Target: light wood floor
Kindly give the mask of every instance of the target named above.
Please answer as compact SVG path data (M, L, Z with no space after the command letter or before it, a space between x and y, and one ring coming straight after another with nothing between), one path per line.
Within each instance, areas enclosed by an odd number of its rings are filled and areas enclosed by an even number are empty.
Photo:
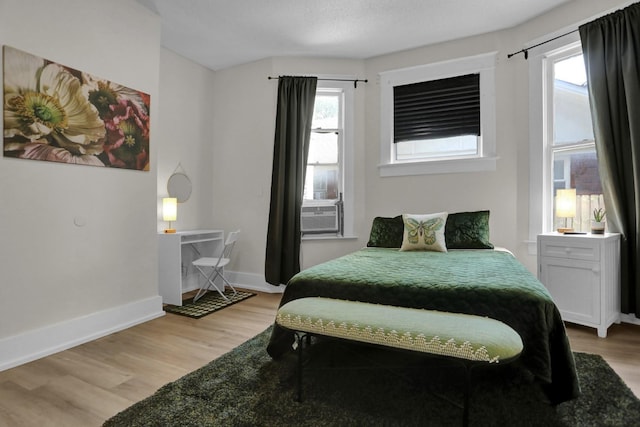
M66 426L99 426L110 417L134 403L152 394L160 387L200 367L262 331L272 323L281 295L277 294L259 294L256 296L198 320L171 314L33 362L0 373L0 426ZM640 397L640 326L624 324L612 326L607 339L598 339L595 330L567 325L573 350L601 354L626 382L636 395Z

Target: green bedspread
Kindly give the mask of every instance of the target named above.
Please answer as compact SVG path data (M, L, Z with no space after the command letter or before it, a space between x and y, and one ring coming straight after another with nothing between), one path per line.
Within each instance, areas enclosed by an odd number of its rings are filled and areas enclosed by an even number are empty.
M555 404L577 397L580 393L573 357L560 314L546 288L514 257L508 252L488 250L454 250L447 252L401 252L396 249L382 248L365 248L351 254L314 266L299 273L289 280L280 305L298 298L317 296L384 304L487 316L506 323L519 333L525 346L520 361L544 386L551 402ZM275 325L267 351L275 358L290 350L293 339L292 334Z

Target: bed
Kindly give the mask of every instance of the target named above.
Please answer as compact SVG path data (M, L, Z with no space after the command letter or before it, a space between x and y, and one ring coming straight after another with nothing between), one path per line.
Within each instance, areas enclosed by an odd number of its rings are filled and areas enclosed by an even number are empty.
M457 249L458 245L446 241L449 248L444 251L404 251L395 246L397 240L388 245L371 245L348 255L314 266L299 273L290 280L283 295L281 305L294 299L315 296L486 316L502 321L518 332L523 340L524 348L520 363L541 382L551 403L556 404L579 396L579 387L573 357L560 314L546 288L508 251L492 249L486 237L483 244L470 246L485 246L481 249ZM275 325L267 350L276 359L291 349L293 338L292 334ZM374 219L372 238L376 227Z

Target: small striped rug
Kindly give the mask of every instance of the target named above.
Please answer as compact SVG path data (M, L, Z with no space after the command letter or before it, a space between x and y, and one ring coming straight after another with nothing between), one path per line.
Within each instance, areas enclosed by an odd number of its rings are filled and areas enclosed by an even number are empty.
M225 294L229 300L222 298L218 292L214 290L208 292L194 303L192 298L185 300L182 306L170 305L165 305L164 309L166 312L185 316L198 319L219 310L256 295L254 293L238 290L235 295L231 289L226 289Z

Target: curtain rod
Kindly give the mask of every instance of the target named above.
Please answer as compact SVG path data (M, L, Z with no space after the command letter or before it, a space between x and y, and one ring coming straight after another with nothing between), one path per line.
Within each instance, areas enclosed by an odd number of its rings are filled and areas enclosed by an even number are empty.
M369 79L351 79L323 78L319 78L316 80L323 81L352 81L354 84L354 88L357 88L357 84L358 82L362 82L367 83ZM275 79L280 79L281 76L276 77L268 76L268 80Z
M560 38L576 32L580 30L576 29L560 35L550 39L521 50L507 55L507 58L511 58L511 57L520 53L523 53L524 55L525 60L528 59L528 51L533 48L543 45Z

